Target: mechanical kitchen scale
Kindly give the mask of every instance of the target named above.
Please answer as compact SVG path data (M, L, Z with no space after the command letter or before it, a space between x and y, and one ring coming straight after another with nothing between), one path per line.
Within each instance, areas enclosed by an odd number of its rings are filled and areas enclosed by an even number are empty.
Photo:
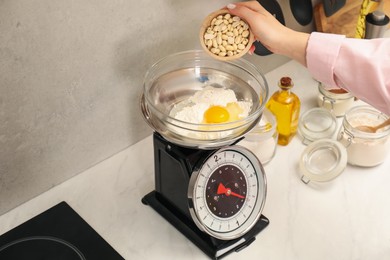
M261 214L265 202L266 192L266 180L264 170L257 157L247 149L235 144L257 124L261 117L268 91L268 87L264 77L258 69L245 60L224 62L215 60L201 51L188 51L169 56L159 61L151 67L145 77L143 94L141 100L141 109L146 121L155 131L153 135L155 176L155 190L144 196L141 202L150 206L211 258L218 259L232 252L237 252L249 245L255 240L255 236L269 224L268 219ZM252 105L249 115L244 119L221 124L193 124L177 120L169 114L171 110L180 107L189 96L210 85L216 88L224 88L233 90L239 100L251 101Z

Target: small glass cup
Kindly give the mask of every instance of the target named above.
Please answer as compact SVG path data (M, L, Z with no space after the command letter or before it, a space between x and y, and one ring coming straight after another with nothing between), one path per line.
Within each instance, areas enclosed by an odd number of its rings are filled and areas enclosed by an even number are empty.
M299 121L298 132L302 138L303 144L307 145L314 141L322 139L327 139L332 138L337 131L337 122L336 118L329 110L322 108L314 108L309 110L308 110L301 116Z
M278 133L276 129L276 118L268 109L264 109L262 117L258 124L251 130L239 144L245 147L253 152L259 159L262 164L268 163L274 157L276 150L278 138Z

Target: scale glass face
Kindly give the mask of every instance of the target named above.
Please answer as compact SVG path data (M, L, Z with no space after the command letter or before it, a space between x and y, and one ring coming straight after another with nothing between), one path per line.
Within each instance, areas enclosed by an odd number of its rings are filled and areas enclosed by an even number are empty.
M254 226L260 217L264 205L266 193L266 181L264 171L256 156L246 149L239 146L229 146L218 150L206 159L197 170L194 171L191 176L188 191L188 195L191 215L196 225L202 230L212 236L222 240L228 240L237 238L243 235Z

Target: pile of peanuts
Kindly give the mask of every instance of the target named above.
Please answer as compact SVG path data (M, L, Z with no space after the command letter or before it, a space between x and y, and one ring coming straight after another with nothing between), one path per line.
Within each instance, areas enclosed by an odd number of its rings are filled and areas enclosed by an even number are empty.
M224 15L219 15L211 20L211 24L206 30L204 34L204 42L206 46L210 51L212 53L221 57L237 55L245 49L249 42L249 28L248 24L243 21L239 16L233 16L228 13Z

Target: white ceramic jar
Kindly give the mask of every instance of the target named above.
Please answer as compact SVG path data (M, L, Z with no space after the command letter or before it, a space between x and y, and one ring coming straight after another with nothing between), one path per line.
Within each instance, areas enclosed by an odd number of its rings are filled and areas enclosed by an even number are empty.
M350 109L354 102L354 98L351 93L345 91L341 89L326 89L322 83L319 83L318 89L319 93L317 99L318 106L325 108L333 112L336 117L340 117L344 116L346 112Z
M370 106L356 106L348 111L345 115L338 137L338 141L342 143L347 148L348 164L365 167L372 167L381 164L387 156L390 149L390 126L380 129L375 133L371 133L359 130L357 127L362 125L371 126L379 125L389 118L389 117Z
M268 109L264 109L262 117L258 124L247 134L243 140L239 142L239 145L244 146L255 154L258 158L262 164L266 164L274 157L276 150L278 138L278 133L276 129L276 118Z

